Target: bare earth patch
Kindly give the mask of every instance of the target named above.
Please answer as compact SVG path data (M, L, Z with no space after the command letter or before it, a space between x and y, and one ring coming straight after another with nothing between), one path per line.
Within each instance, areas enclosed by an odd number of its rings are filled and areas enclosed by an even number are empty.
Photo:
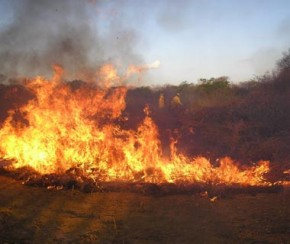
M85 193L75 190L60 190L26 186L8 177L0 176L0 235L1 243L290 243L290 192L287 188L282 192L276 193L242 194L234 195L229 198L219 198L213 202L199 194L154 196L123 192Z

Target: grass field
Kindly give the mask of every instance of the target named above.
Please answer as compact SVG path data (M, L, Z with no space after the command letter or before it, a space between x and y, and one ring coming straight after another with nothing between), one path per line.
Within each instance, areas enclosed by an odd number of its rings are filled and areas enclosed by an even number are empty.
M157 196L121 192L103 193L84 193L74 190L49 190L45 188L31 187L23 185L19 182L1 175L0 180L0 237L1 243L290 243L290 191L286 189L279 193L263 193L255 195L241 194L226 198L218 199L212 203L209 199L196 194L190 195L179 195Z

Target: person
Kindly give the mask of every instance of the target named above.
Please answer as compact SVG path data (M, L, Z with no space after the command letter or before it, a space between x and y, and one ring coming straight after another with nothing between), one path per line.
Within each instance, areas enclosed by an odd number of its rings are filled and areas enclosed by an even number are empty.
M174 109L179 108L182 104L180 98L180 94L178 93L172 98L171 103L171 107Z
M159 109L163 109L165 105L165 101L163 93L161 93L159 97L158 105Z

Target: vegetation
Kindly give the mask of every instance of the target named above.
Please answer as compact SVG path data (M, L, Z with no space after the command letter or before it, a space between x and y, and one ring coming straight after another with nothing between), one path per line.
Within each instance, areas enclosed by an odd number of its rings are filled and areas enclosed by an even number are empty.
M289 243L290 189L285 187L284 192L273 194L245 195L223 195L216 192L199 194L167 195L163 196L151 194L145 195L123 192L113 192L86 194L73 189L70 191L27 187L0 174L0 238L3 243ZM135 129L144 118L143 110L146 104L150 105L151 115L158 127L165 154L169 151L168 144L172 137L178 140L177 146L180 151L192 156L203 155L214 160L226 155L245 163L262 159L271 160L273 169L289 169L290 156L289 152L290 136L290 49L278 63L274 72L240 84L233 84L225 77L202 79L196 84L184 82L177 86L169 85L157 88L141 87L129 89L127 95L127 106L123 114L124 120L115 122L121 126ZM34 97L23 85L14 83L9 85L0 85L0 127L8 114L9 109L19 110L20 106ZM81 81L70 82L72 92L87 83ZM171 99L178 95L182 105L172 108ZM21 112L15 114L14 121L25 125ZM164 98L164 106L159 103L161 93Z
M142 107L149 103L152 113L152 117L158 125L164 147L166 147L170 136L177 136L179 150L193 156L204 155L214 160L220 157L227 155L243 162L248 163L259 160L271 160L274 165L289 168L290 156L289 152L290 136L290 49L277 63L276 69L273 73L258 77L250 81L237 84L231 83L227 77L222 77L207 79L200 79L197 84L182 82L179 86L169 85L152 89L145 87L136 88L128 91L126 113L132 126L140 123L142 116ZM179 109L172 109L169 102L178 92L182 103ZM164 94L165 105L163 109L158 108L158 99L160 94Z
M127 106L123 114L126 119L122 121L117 121L121 126L136 129L144 118L143 109L147 103L150 108L152 118L158 126L160 136L165 154L169 151L169 143L172 137L178 140L177 146L179 151L191 156L202 155L208 157L214 161L220 157L229 156L243 163L255 162L259 160L270 160L275 167L289 169L290 156L289 151L290 137L290 50L278 61L274 72L239 84L231 83L226 76L208 79L200 79L198 83L183 82L179 85L165 85L157 88L143 87L132 88L127 91ZM23 86L15 83L8 85L0 85L0 124L4 121L9 109L18 107L33 97ZM171 105L171 99L178 94L182 104L174 109ZM85 83L81 81L73 81L71 83L72 91ZM160 109L159 100L162 93L164 97L164 105Z

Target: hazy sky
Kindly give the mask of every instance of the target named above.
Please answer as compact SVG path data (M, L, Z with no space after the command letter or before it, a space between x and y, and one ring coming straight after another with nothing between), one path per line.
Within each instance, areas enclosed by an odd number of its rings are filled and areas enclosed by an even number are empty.
M90 58L90 64L97 60L97 64L111 60L119 66L135 62L136 64L149 63L160 60L160 68L148 71L147 81L154 84L177 83L186 80L193 83L200 78L207 78L225 75L230 77L231 81L243 81L272 70L277 60L290 46L290 0L284 0L165 0L86 0L62 0L50 0L50 5L43 7L53 9L54 13L50 18L55 19L62 23L62 16L66 19L66 24L62 28L69 29L71 24L72 31L83 28L87 23L90 27L90 41L82 45L82 51L86 46L86 58ZM1 5L0 20L0 55L2 66L8 49L14 49L16 45L32 45L28 35L22 33L19 43L8 41L3 36L10 35L11 39L19 38L21 30L26 30L25 33L43 18L47 17L47 12L35 17L35 13L23 14L21 16L31 15L27 25L18 29L14 26L14 33L8 31L13 23L23 23L19 16L22 10L16 6L27 2L30 10L34 0L0 0ZM59 5L60 2L74 2L69 11L64 10L67 4ZM23 51L17 51L25 58L28 54ZM86 11L86 14L78 16L79 11ZM8 66L12 66L14 58L9 61ZM50 33L51 29L47 27L46 33ZM38 28L40 33L44 32L43 28ZM4 41L6 46L5 52L3 51ZM82 32L83 39L87 32ZM31 38L40 36L32 34ZM40 2L46 3L49 1L41 0ZM78 42L73 42L76 47Z

